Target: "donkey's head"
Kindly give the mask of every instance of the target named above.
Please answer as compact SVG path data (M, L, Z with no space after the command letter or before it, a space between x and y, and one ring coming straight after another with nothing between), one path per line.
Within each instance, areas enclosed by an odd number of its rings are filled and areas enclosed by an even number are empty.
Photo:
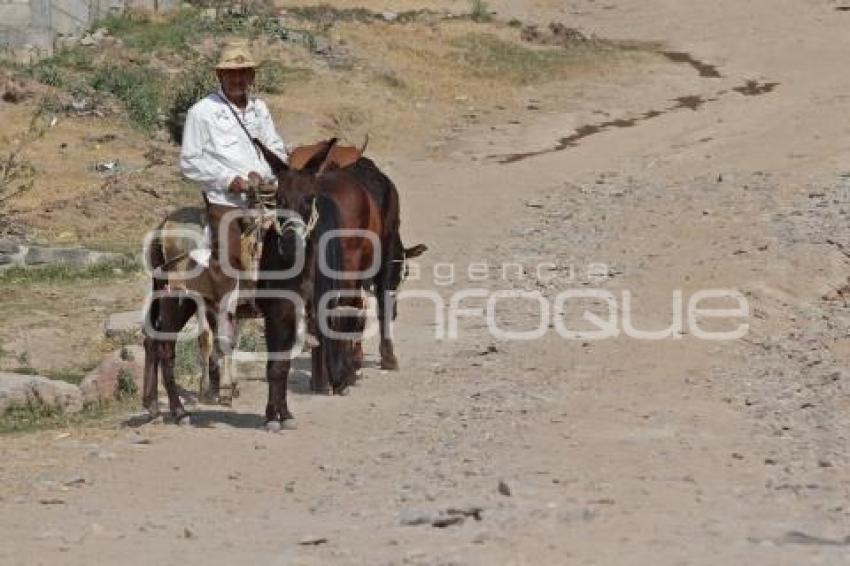
M278 188L276 198L277 208L296 212L306 219L310 211L313 199L317 191L318 184L317 179L323 164L331 151L335 146L337 139L333 139L310 146L301 147L294 149L290 157L290 165L278 173Z

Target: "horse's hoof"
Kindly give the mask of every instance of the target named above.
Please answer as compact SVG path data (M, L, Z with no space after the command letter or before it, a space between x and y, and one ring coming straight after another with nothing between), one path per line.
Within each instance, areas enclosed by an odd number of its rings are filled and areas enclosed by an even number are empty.
M282 422L275 420L271 420L265 423L265 427L267 431L271 433L279 433L282 429Z
M334 390L334 395L339 396L347 396L350 394L350 390L348 386L347 386Z
M232 407L233 403L233 398L229 396L223 396L219 398L219 400L218 404L225 407Z
M191 418L190 414L186 413L176 419L176 423L181 427L186 427L191 426Z
M241 394L241 391L237 384L233 384L232 389L232 398L235 399L239 398Z
M394 371L399 369L399 365L398 361L394 358L382 358L380 367L384 370Z

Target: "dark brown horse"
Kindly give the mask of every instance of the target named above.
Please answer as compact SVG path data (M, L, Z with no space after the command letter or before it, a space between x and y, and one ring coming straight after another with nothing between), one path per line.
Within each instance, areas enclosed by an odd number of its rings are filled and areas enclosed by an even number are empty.
M313 390L342 393L352 384L362 361L361 341L355 337L365 328L365 307L362 291L372 290L376 296L381 337L381 366L386 369L398 369L398 364L392 344L391 325L396 314L394 294L404 276L404 262L428 249L422 244L406 250L401 243L398 192L394 184L368 158L361 158L351 165L340 169L328 167L325 173L317 178L316 203L319 220L313 238L318 253L314 275L314 292L311 311L318 326L319 344L313 351ZM344 334L352 338L341 338L336 333ZM339 238L331 236L341 230Z
M393 348L391 325L397 314L395 299L395 293L402 281L407 275L407 261L419 256L428 249L423 243L407 248L403 245L400 233L400 208L398 191L395 185L377 166L371 159L361 157L349 168L349 172L366 189L375 202L380 211L381 223L379 237L381 248L380 268L372 283L371 290L377 299L378 317L380 328L380 347L381 369L398 370L398 362ZM356 345L355 356L362 357ZM333 163L328 168L336 167Z

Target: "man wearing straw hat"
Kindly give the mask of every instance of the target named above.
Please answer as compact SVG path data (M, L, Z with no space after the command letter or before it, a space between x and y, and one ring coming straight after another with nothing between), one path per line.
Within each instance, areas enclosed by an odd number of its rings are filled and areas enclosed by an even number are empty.
M272 183L276 181L268 159L287 161L286 146L276 130L266 104L251 95L257 65L245 43L231 43L224 47L215 70L220 84L220 90L205 97L190 108L185 123L180 160L181 171L188 178L200 184L205 197L212 236L212 255L223 264L228 263L236 271L243 269L241 258L241 231L238 221L228 221L224 227L220 224L227 213L246 206L246 190L263 182ZM192 254L195 259L207 267L208 253ZM221 257L220 251L225 239L227 243L227 257Z

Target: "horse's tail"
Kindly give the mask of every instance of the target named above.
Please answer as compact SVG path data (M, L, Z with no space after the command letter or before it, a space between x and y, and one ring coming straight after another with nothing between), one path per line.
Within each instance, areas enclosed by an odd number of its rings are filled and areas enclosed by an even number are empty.
M314 376L314 382L332 385L335 390L344 388L349 361L345 349L345 342L331 337L323 329L340 331L333 312L340 302L337 294L343 287L340 275L344 269L344 256L340 237L330 237L325 235L341 227L339 210L335 202L327 196L321 195L316 197L318 219L314 234L317 243L316 269L314 279L312 303L314 311L314 319L317 324L317 337L322 357L321 362L327 381L321 376ZM318 245L325 237L324 246Z

